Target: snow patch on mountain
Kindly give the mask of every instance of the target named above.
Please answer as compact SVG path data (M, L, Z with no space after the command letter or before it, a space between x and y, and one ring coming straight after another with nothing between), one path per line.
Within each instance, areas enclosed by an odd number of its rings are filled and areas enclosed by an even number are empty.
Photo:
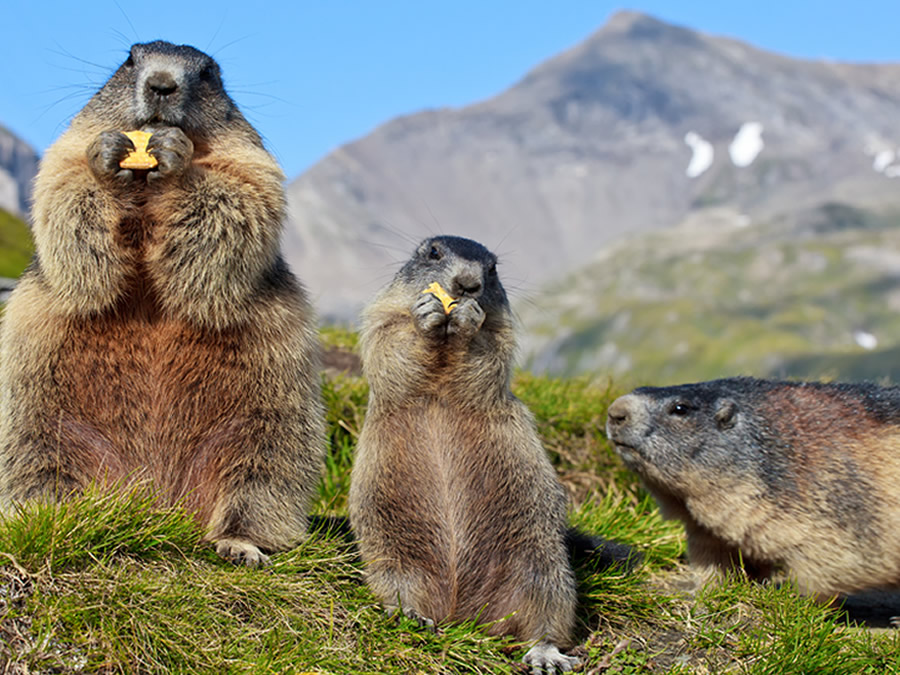
M890 149L878 151L873 160L873 167L876 172L882 173L894 162L895 156L894 150Z
M857 344L864 349L869 350L874 350L878 345L878 341L875 335L862 330L854 332L854 339Z
M763 126L760 122L746 122L740 128L729 146L729 154L734 165L741 168L751 165L765 146L762 138Z
M713 145L694 131L690 131L684 136L684 141L691 149L693 154L689 163L686 169L686 175L691 178L699 177L712 166L714 159L714 150Z

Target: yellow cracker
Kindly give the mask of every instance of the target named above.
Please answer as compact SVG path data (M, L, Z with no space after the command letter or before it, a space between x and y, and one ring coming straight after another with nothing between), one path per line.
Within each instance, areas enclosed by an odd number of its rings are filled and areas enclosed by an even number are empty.
M135 147L133 151L120 162L120 167L124 169L150 169L155 168L158 164L158 160L147 152L147 145L152 134L151 133L138 130L122 132L131 139Z
M458 299L453 298L438 282L433 282L428 288L422 291L423 294L430 293L439 299L444 306L445 314L449 314L458 303Z

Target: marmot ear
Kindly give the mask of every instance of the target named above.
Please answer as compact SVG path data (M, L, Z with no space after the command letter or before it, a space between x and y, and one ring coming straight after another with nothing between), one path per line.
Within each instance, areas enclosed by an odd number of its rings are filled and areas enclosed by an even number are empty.
M714 416L719 429L725 429L733 427L736 421L737 406L735 402L729 399L724 399L719 401L717 410Z

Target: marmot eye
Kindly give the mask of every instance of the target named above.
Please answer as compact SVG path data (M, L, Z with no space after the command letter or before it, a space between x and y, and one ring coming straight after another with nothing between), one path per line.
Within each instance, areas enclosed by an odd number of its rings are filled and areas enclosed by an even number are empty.
M671 405L668 412L672 415L676 416L681 417L687 416L691 412L692 408L688 404L681 402L676 402Z
M202 69L199 75L202 80L209 81L213 79L213 67L209 65Z
M492 277L497 275L497 271L496 264L493 264L489 269L488 274Z
M133 67L135 64L133 56L130 53L124 64L127 67Z
M428 258L432 260L440 260L442 257L441 253L436 246L432 246L429 251Z

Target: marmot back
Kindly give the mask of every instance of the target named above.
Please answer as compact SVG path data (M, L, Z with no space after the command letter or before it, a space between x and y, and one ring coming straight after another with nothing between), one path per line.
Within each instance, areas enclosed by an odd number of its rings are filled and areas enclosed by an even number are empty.
M515 343L509 303L497 274L495 255L476 242L444 235L426 240L364 313L361 346L364 372L371 386L368 411L359 441L350 487L350 516L366 566L367 583L387 608L399 608L423 622L475 619L492 626L488 630L538 642L524 659L537 667L569 669L577 659L561 655L556 646L571 646L576 596L574 579L565 544L566 496L540 443L531 414L509 389Z
M154 42L132 46L129 56L46 153L36 180L33 215L36 258L10 299L4 321L0 357L0 495L6 502L42 496L63 496L94 481L150 480L167 500L183 500L198 516L222 555L255 563L265 558L260 551L285 549L305 532L307 500L318 478L324 446L318 387L318 342L313 313L303 290L280 257L279 240L285 208L282 171L225 91L216 61L192 47ZM119 165L134 147L125 130L151 132L148 151L159 164L151 170L124 169Z
M900 478L900 388L884 388L868 384L827 384L766 381L752 378L734 378L670 387L643 387L615 401L608 410L607 433L626 464L639 473L667 516L684 520L692 564L717 568L736 566L740 557L749 573L764 578L780 569L796 580L803 591L822 594L849 593L870 588L900 586L900 494L896 487Z

